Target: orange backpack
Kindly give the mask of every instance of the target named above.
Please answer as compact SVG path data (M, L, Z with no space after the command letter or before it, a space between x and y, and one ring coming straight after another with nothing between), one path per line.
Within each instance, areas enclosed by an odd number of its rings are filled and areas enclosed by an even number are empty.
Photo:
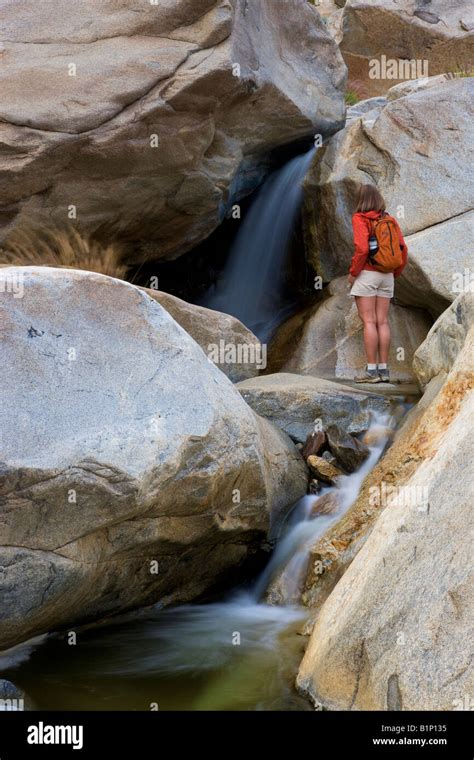
M383 213L378 219L372 221L371 226L371 236L376 238L377 245L377 249L373 254L371 251L375 242L369 240L369 261L378 271L386 273L394 271L403 264L403 255L399 240L398 225L395 219L387 213Z

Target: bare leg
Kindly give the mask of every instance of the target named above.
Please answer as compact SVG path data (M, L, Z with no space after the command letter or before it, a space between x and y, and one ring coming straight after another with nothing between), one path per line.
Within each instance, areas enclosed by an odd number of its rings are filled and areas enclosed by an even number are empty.
M390 303L390 298L376 297L376 303L375 307L376 313L376 321L378 336L379 362L383 364L388 362L389 353L391 338L391 332L388 320L388 314Z
M355 299L359 315L363 323L364 333L364 342L367 359L367 363L372 364L377 364L378 336L375 303L378 298L374 296L368 297L355 296Z

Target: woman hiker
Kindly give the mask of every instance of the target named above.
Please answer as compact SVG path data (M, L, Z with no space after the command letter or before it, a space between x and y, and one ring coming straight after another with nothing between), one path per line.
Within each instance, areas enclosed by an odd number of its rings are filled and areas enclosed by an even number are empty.
M385 211L386 205L381 194L374 185L360 185L356 211L352 218L355 251L350 266L349 282L352 287L350 293L355 299L359 315L363 323L364 341L367 363L365 371L360 375L355 377L355 382L362 383L390 382L388 360L391 337L388 315L390 303L394 290L394 277L400 276L407 262L407 247L397 221Z

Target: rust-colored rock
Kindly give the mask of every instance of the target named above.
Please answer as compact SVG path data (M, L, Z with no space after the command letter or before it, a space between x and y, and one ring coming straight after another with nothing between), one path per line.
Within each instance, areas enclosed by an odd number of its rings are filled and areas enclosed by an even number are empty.
M322 457L313 455L307 458L307 463L312 473L320 480L330 485L334 485L336 482L338 477L344 474L341 470Z
M312 455L318 455L323 448L326 443L326 434L321 431L317 431L319 432L314 432L309 435L302 450L302 456L306 459Z

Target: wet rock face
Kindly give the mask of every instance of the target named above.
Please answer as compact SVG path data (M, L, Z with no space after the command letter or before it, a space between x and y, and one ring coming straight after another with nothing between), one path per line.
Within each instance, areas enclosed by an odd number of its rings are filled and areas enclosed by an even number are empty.
M343 87L346 70L337 47L313 7L297 0L162 0L156 4L135 0L81 1L72 14L69 0L47 0L5 6L2 12L2 29L5 39L1 78L0 134L5 157L0 174L1 229L3 236L14 226L33 221L61 224L72 220L82 230L108 239L115 234L131 244L136 258L172 258L194 247L216 228L233 202L255 190L267 170L270 151L279 146L318 133L332 133L344 119Z
M283 433L255 415L226 376L207 358L203 351L160 305L134 286L101 275L76 271L28 267L2 270L2 278L21 275L22 293L4 292L1 307L2 400L1 429L16 433L3 438L0 480L0 649L39 633L156 601L165 604L196 598L247 560L274 531L288 508L307 491L307 468L298 451Z

